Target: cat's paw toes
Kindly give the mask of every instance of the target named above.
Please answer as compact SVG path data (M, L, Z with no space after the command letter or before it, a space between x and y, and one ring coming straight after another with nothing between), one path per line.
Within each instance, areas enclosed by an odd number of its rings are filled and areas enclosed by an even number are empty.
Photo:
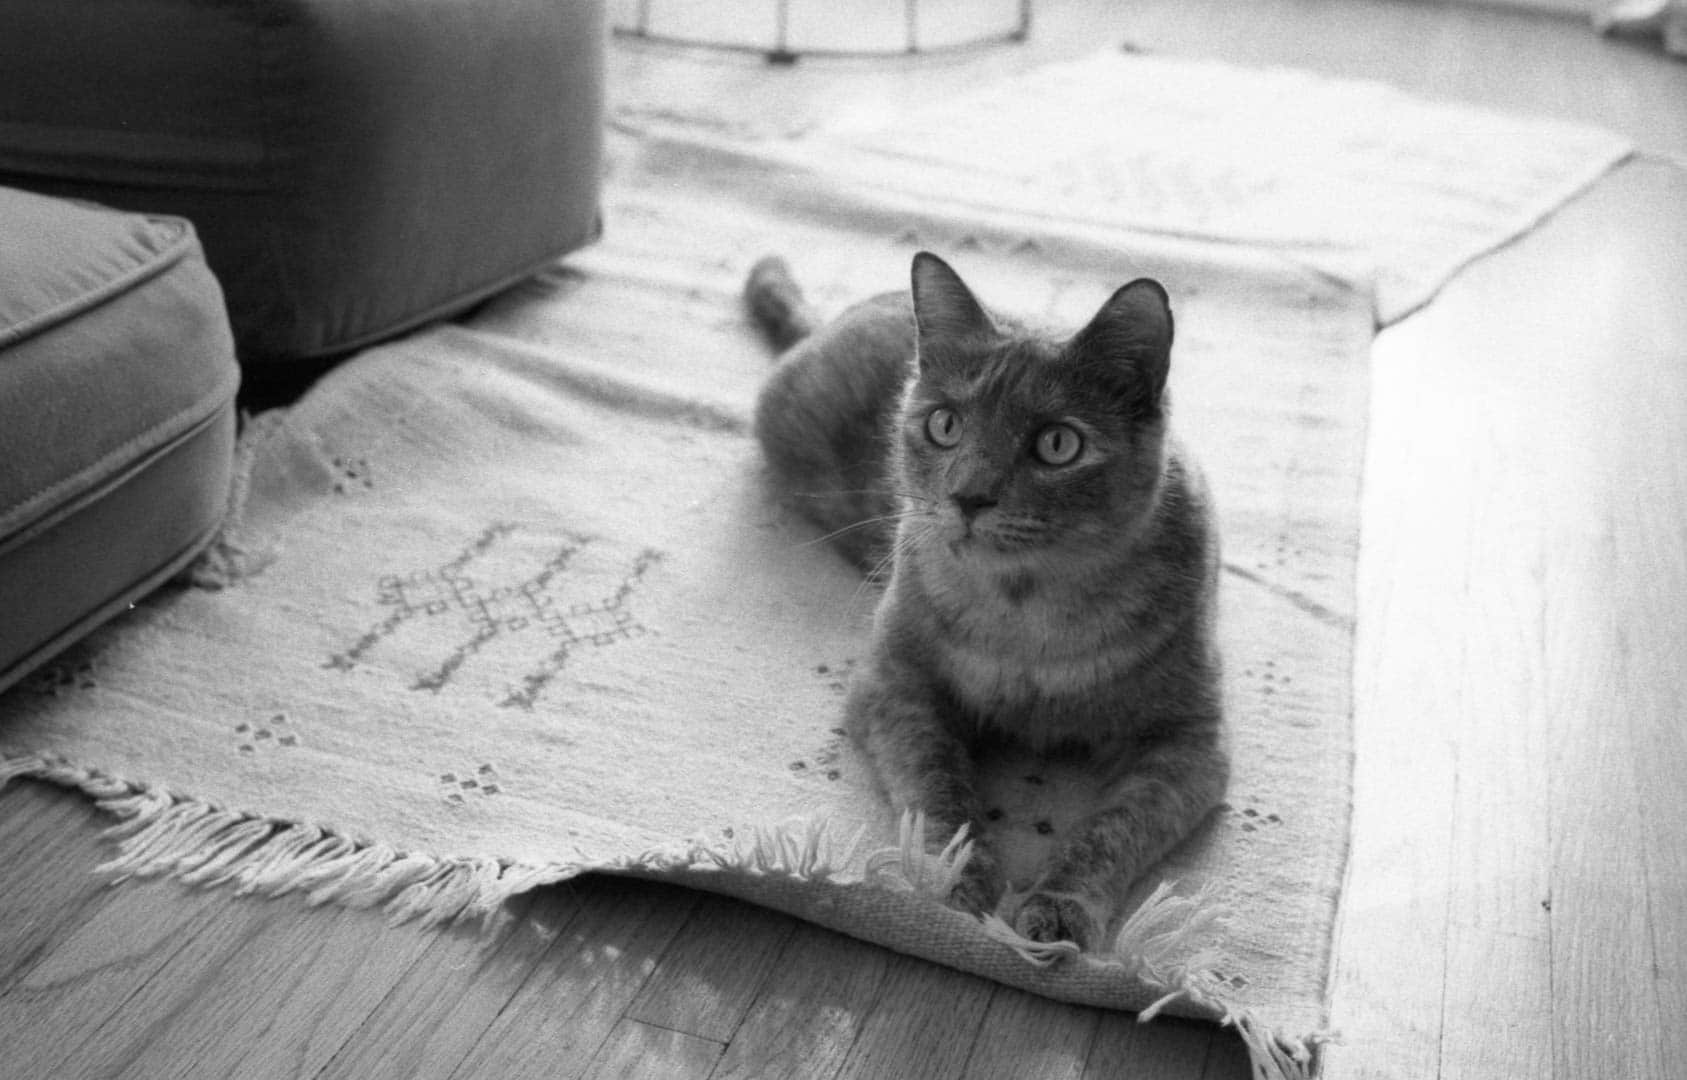
M1045 943L1071 941L1087 952L1099 938L1099 927L1090 913L1075 899L1037 892L1028 898L1015 916L1013 929L1028 940Z

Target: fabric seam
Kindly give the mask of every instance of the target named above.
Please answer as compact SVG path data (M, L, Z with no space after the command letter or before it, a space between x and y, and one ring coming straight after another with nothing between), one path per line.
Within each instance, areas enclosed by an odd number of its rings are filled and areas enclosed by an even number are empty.
M99 286L0 329L0 348L8 347L37 335L106 302L136 285L159 275L179 263L195 245L196 236L186 219L167 216L118 214L122 217L138 218L152 224L173 229L175 234L165 249L149 258L139 260L130 268L103 282Z
M33 513L41 519L60 517L86 498L107 490L123 476L170 449L210 421L232 399L239 369L230 364L213 388L187 408L167 416L75 472L28 494L0 511L0 545L8 546L20 535L33 531L40 522L25 522ZM147 448L137 457L136 450L142 447Z

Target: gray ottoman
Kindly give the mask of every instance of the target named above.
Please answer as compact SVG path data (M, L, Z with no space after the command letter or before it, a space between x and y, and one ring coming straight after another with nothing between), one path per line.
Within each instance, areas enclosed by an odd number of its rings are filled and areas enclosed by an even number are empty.
M182 219L126 214L0 187L0 691L168 578L196 555L215 534L226 506L233 459L234 399L240 380L221 292L204 262L193 228Z
M0 0L0 185L191 220L222 288L249 385L302 370L474 304L597 237L602 140L604 24L603 0Z

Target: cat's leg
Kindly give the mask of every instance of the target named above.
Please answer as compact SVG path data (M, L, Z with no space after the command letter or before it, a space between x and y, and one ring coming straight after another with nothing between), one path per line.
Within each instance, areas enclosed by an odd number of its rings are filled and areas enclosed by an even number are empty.
M1069 837L1048 870L1013 918L1016 931L1034 941L1070 940L1087 950L1097 946L1124 892L1141 873L1192 832L1222 798L1228 779L1228 758L1219 743L1216 719L1190 721L1140 755L1104 789L1100 806Z
M883 653L853 680L846 706L846 722L849 732L868 757L890 803L898 812L921 811L926 818L928 843L938 850L967 825L973 849L949 902L974 914L993 912L1003 892L1003 880L995 855L982 843L981 824L983 807L975 789L973 752L944 718L943 704L929 676Z

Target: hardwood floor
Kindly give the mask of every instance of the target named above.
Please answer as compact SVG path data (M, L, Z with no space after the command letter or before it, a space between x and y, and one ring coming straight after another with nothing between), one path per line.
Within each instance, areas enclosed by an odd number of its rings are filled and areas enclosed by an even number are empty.
M1644 158L1624 166L1533 233L1462 272L1432 304L1377 339L1360 587L1355 833L1332 1008L1346 1042L1328 1050L1326 1076L1675 1080L1687 1067L1687 573L1687 172ZM104 855L94 812L77 796L23 781L0 793L0 1078L704 1077L1243 1078L1248 1070L1238 1042L1207 1026L1132 1018L1055 1004L731 901L657 885L592 878L531 896L502 938L387 928L378 914L201 893L163 882L104 888L86 873ZM1143 48L1383 79L1418 94L1602 123L1653 151L1687 157L1687 67L1637 45L1598 40L1579 22L1462 5L1346 0L1043 1L1031 44L939 58L829 61L770 69L753 58L619 43L612 48L612 105L682 113L698 99L742 125L795 128L837 109L957 89L983 78L1125 40Z

